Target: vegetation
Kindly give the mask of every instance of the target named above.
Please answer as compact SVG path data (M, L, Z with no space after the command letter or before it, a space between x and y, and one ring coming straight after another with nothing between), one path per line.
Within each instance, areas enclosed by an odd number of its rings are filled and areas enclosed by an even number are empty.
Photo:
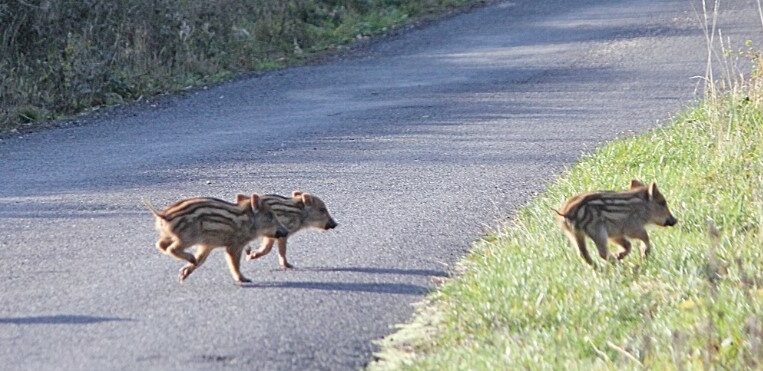
M519 212L512 226L479 242L461 265L462 273L431 295L413 322L381 342L380 360L369 368L439 369L636 369L763 368L763 200L763 77L757 72L744 81L729 79L722 84L732 91L717 95L713 83L704 103L677 118L674 123L641 136L614 142L586 157ZM633 254L614 267L599 259L597 271L586 265L555 223L552 208L558 208L567 197L586 191L604 189L626 189L631 178L658 182L680 224L673 228L652 228L653 255L646 261Z
M90 107L120 103L163 92L226 79L243 71L271 69L299 61L316 52L333 48L362 36L382 31L415 17L478 1L472 0L254 0L178 1L167 0L111 1L89 0L11 0L0 2L0 132L37 120L75 113Z

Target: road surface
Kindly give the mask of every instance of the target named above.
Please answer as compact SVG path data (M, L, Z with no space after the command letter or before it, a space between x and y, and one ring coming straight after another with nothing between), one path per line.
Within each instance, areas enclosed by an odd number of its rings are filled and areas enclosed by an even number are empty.
M607 140L654 127L696 99L697 76L705 74L705 41L690 1L519 0L500 2L367 45L346 56L319 65L291 68L116 110L108 115L85 118L86 125L5 138L0 143L0 365L6 369L332 369L356 369L368 363L375 346L370 342L391 333L391 325L409 320L413 304L434 287L433 277L446 276L475 239L507 218L581 155ZM182 263L157 252L152 218L140 201L143 197L162 207L183 197L205 195L231 199L239 192L289 193L296 188L322 196L340 225L334 232L303 231L290 240L289 261L299 269L279 272L275 253L255 262L244 262L242 272L255 282L244 287L234 285L219 250L182 285L175 280ZM720 25L725 35L740 44L748 37L760 38L762 27L752 0L724 4Z

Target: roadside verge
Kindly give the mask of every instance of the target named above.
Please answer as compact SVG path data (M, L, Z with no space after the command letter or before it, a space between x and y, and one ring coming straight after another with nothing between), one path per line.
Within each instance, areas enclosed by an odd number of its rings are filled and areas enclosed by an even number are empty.
M0 132L24 132L57 125L48 123L41 125L41 121L71 117L76 114L131 102L144 101L161 94L174 93L232 79L248 72L261 72L320 60L322 56L342 54L372 36L394 34L408 27L484 4L486 0L349 1L333 2L309 1L264 1L255 3L235 0L211 4L165 1L122 3L107 2L94 4L71 2L33 4L25 2L13 2L0 6L0 71L5 71L0 77Z
M697 107L680 114L671 124L639 136L614 142L583 158L543 193L519 210L513 224L496 234L484 237L460 264L458 276L444 284L419 307L413 322L400 326L397 332L380 341L381 349L368 369L595 369L700 367L753 368L763 365L763 252L763 131L763 79L758 71L727 94L711 95ZM626 188L632 178L658 183L680 224L670 229L654 228L650 231L654 249L648 262L633 253L620 264L611 267L599 259L597 271L587 267L555 223L554 212L568 197L585 191Z

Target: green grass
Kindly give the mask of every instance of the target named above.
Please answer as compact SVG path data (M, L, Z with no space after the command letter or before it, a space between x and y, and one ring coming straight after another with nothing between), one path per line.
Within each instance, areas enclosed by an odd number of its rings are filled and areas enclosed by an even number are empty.
M370 364L370 368L458 370L535 369L628 369L644 367L658 369L717 367L722 369L763 368L763 152L763 81L756 75L743 92L707 101L680 116L671 124L643 135L610 143L579 162L538 197L522 208L511 226L478 242L460 267L460 274L431 294L412 322L382 341L381 361ZM605 189L626 189L631 178L657 182L679 224L672 228L651 228L653 252L647 262L634 253L616 266L609 266L591 250L600 269L594 270L585 264L557 226L551 208L558 208L569 196L586 191ZM716 238L709 233L714 227L720 231Z
M203 2L164 0L139 0L132 2L85 2L77 0L43 1L30 0L0 3L0 81L0 133L30 126L37 121L64 117L96 107L120 104L162 93L180 91L195 86L228 80L241 72L270 70L301 63L314 56L364 37L388 31L403 24L457 7L484 2L480 0L234 0Z

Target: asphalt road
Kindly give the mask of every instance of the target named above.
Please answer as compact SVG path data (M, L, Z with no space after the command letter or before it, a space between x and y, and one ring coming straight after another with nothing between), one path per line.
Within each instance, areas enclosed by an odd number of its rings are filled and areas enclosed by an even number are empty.
M690 1L518 1L499 3L376 42L328 63L263 74L150 104L135 104L105 116L86 118L86 125L17 136L0 141L0 366L5 369L357 369L367 363L374 348L371 341L391 333L391 325L408 320L417 301L433 286L432 277L445 276L482 232L506 219L584 152L617 136L654 127L695 99L696 76L704 74L706 44ZM153 246L156 236L151 215L141 206L141 197L161 206L187 196L206 195L232 199L237 192L289 193L295 189L316 193L325 200L341 227L331 232L306 231L290 240L290 260L298 269L279 272L275 253L255 262L244 262L242 271L255 282L242 288L233 284L219 250L182 285L175 280L182 263L160 254ZM741 44L746 37L760 39L762 27L753 1L725 2L720 24L724 35Z

